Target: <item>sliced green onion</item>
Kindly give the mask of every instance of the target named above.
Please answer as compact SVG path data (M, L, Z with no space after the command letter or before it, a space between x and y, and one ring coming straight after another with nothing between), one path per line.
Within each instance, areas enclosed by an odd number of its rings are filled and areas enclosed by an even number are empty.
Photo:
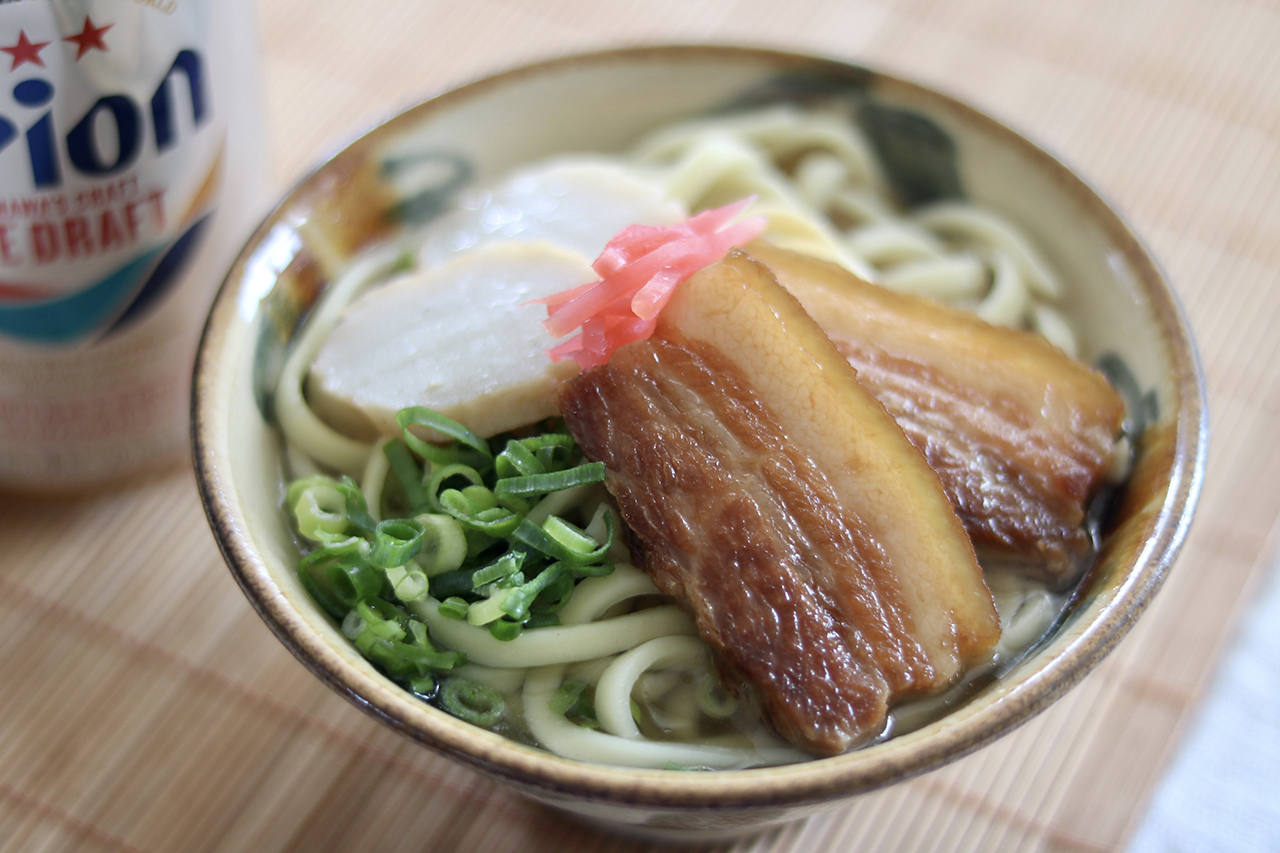
M724 719L729 717L738 709L738 700L723 687L715 676L708 672L697 678L695 688L695 694L697 705L707 716L717 719Z
M575 443L571 436L566 433L546 433L539 436L523 439L519 442L534 454L539 463L548 471L558 470L572 459Z
M505 703L500 693L490 687L456 677L446 679L441 689L439 700L444 710L468 722L485 727L493 726L501 719L505 708Z
M490 633L495 639L506 642L512 641L519 637L523 630L522 623L509 621L505 619L498 619L489 623L488 626Z
M364 633L366 628L366 622L355 608L347 613L342 622L340 628L341 632L349 639L354 641Z
M462 666L466 659L460 653L451 651L443 652L426 649L396 640L374 636L366 645L361 646L361 639L357 639L356 644L371 660L380 665L393 677L403 678L424 674L429 671L447 671ZM369 636L367 631L362 637Z
M426 501L432 510L440 510L439 493L446 482L456 478L462 478L468 485L462 488L477 487L486 489L482 475L473 467L459 463L439 466L433 470L431 479L425 490ZM481 499L472 499L473 504L480 505Z
M578 702L566 713L566 717L572 722L584 728L599 730L601 727L592 698L584 693L579 698Z
M578 703L587 685L583 682L573 679L566 679L550 701L549 706L553 713L563 716L569 713Z
M597 546L595 541L557 516L552 516L540 527L525 518L520 519L511 534L511 538L558 561L562 561L573 567L597 563L605 558L612 544L614 532L611 519L607 521L608 536L605 542Z
M356 611L365 622L365 632L384 639L403 640L407 635L405 628L400 623L400 616L391 606L374 599L360 602L356 607Z
M409 632L412 644L430 650L434 650L434 646L431 644L425 624L414 618L408 618L408 624Z
M321 549L309 555L300 562L299 571L303 584L328 612L338 618L364 600L378 594L382 589L384 580L380 573L357 554L336 554L326 549Z
M325 487L336 488L338 481L328 475L316 474L292 481L286 491L285 504L291 506L297 502L305 491L319 487Z
M543 497L525 515L531 521L540 525L552 514L562 514L571 508L580 504L587 498L591 486L581 486L550 493Z
M321 563L321 559L336 562L340 557L327 555L308 565L305 559L299 566L298 577L304 588L323 609L335 618L341 618L352 608L333 591L328 576L328 562Z
M472 588L478 588L483 585L508 578L520 571L524 562L525 556L522 552L509 551L492 563L473 572L472 577Z
M495 537L504 537L512 533L522 521L521 516L501 507L478 509L468 497L458 490L448 489L441 493L439 497L440 503L445 512L467 527Z
M531 508L530 501L518 496L496 496L500 506L522 517L527 515Z
M337 482L328 477L316 476L293 482L288 490L287 501L294 516L300 535L309 540L317 542L329 542L344 535L348 526L345 499L337 487Z
M566 571L550 582L536 598L530 608L534 614L554 614L566 605L572 596L575 588L575 575Z
M368 559L371 564L380 568L402 566L419 553L425 530L424 525L413 519L389 519L376 524L373 534L373 544Z
M510 588L494 588L489 596L481 601L472 603L467 611L467 620L470 624L480 626L486 625L502 618L504 613L503 603L508 598L518 593L518 589Z
M597 541L611 537L611 529L615 527L619 521L617 514L608 504L602 502L598 506L589 523L584 529L585 534Z
M576 679L566 679L549 703L550 710L587 729L599 729L601 723L595 716L595 704L585 692L587 685Z
M459 620L466 620L470 604L460 597L452 596L440 602L438 606L438 610L441 616L452 619Z
M500 602L501 611L517 622L523 622L528 619L530 607L539 594L549 585L567 573L564 563L556 562L547 567L538 575L515 589Z
M349 516L348 487L326 476L318 475L294 481L289 487L286 499L302 537L320 544L333 553L355 553L365 546L361 537L348 534L351 523ZM362 496L356 501L358 517L367 518Z
M560 471L509 477L498 481L493 490L497 497L538 495L601 482L605 479L606 471L604 463L595 462Z
M525 629L535 629L539 628L559 626L561 623L557 614L553 613L532 613L524 623Z
M607 560L602 562L570 566L570 571L573 576L579 579L589 577L602 577L611 574L614 570L614 565Z
M427 498L423 483L423 472L404 442L399 440L390 440L383 445L382 449L391 469L402 489L412 512L418 513L427 507Z
M371 544L362 536L353 536L338 537L322 542L322 550L332 554L339 554L366 558Z
M347 517L350 523L367 535L371 535L377 524L368 512L364 496L357 484L348 476L344 476L341 481L335 483L335 488L341 492L345 500Z
M386 575L396 597L406 603L418 600L428 594L429 588L429 579L421 570L410 570L403 566L385 568Z
M404 679L423 675L430 671L446 671L462 665L466 660L460 653L451 651L437 651L428 640L425 626L399 608L379 599L372 599L358 605L343 622L343 631L369 659L380 666L392 677Z
M468 569L462 569L434 576L429 579L431 595L441 601L450 597L467 595L474 592L474 587L472 579L473 571Z
M557 515L580 503L606 475L600 463L576 464L581 457L571 436L562 431L508 440L496 457L488 443L455 421L425 409L411 407L396 415L403 436L382 444L378 465L399 483L387 506L410 506L410 517L378 521L352 478L307 477L290 485L287 498L302 537L323 546L299 563L299 579L323 609L342 621L343 631L372 663L419 695L451 696L456 707L448 709L481 725L490 725L502 716L502 697L490 689L434 675L464 664L465 656L433 648L425 626L396 601L423 608L427 594L437 597L440 615L484 626L497 640L512 641L525 629L560 624L556 611L571 598L578 578L612 572L606 553L614 543L614 515L598 512L585 532ZM579 690L572 700L571 719L577 724L598 728L592 701ZM426 429L433 439L452 438L450 445L428 443Z
M517 440L510 440L504 450L494 458L495 473L500 480L504 478L526 475L533 475L545 473L547 469L526 446Z
M558 516L552 515L542 525L543 530L554 540L574 553L587 554L601 547L599 543L580 529Z
M462 526L467 548L466 559L477 559L486 551L501 540L497 538L470 527Z
M434 462L447 464L460 460L457 452L434 445L422 440L409 429L413 426L419 426L440 432L471 449L486 460L492 460L492 454L486 442L461 424L438 413L422 407L409 407L397 413L396 420L402 431L403 441L417 454Z
M481 485L466 486L460 490L462 495L479 511L495 508L499 506L496 496L488 487Z
M545 448L564 450L572 450L575 446L575 442L572 436L566 431L551 431L517 440L528 449L535 453ZM561 430L565 429L561 421Z
M415 559L428 577L458 569L467 558L468 544L464 532L458 521L446 514L423 513L415 516L415 520L424 527L424 533L421 543L421 549Z

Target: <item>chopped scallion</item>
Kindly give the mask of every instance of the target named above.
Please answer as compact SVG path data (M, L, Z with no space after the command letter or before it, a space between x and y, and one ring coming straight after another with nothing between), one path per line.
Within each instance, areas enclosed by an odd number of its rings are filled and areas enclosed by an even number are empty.
M505 579L513 575L521 569L525 558L523 553L509 551L494 562L473 572L472 579L472 588L478 588L482 585Z
M554 614L567 604L575 588L575 574L565 572L550 582L537 597L531 606L531 610L535 614Z
M457 490L449 489L440 494L439 501L443 510L466 527L496 537L506 537L523 521L521 516L504 508L498 507L479 509L468 496Z
M602 482L605 478L605 465L598 463L590 463L560 471L532 474L499 479L494 488L494 494L499 498L511 496L536 496L584 485Z
M459 569L467 557L468 545L464 531L457 520L446 514L423 513L415 516L415 520L424 527L424 533L421 543L421 549L415 559L428 577Z
M566 715L577 705L581 696L587 685L583 682L573 679L565 679L560 688L550 701L549 705L552 712L558 715Z
M430 578L430 592L432 596L442 601L450 597L467 595L473 593L474 587L472 579L473 571L469 569L461 569L451 572L443 573Z
M518 622L513 622L504 618L495 620L487 624L490 634L500 641L508 642L514 640L519 637L523 630L523 624Z
M418 600L427 595L429 588L429 580L425 574L418 570L410 570L403 566L389 567L385 571L396 597L403 602L410 602Z
M364 620L360 615L357 610L353 609L345 617L341 625L341 632L349 639L354 640L363 634L365 630L366 624Z
M289 489L287 500L295 518L300 535L312 541L324 543L343 537L348 527L345 499L330 477L317 476L295 482Z
M496 497L490 489L482 485L465 486L461 491L462 495L476 508L477 512L498 507L498 502Z
M487 625L501 619L504 614L503 604L507 598L518 593L518 589L508 588L494 588L488 597L480 601L471 604L467 612L467 620L470 624L480 626Z
M401 487L412 511L418 513L427 507L427 498L423 483L423 472L404 441L392 440L384 444L382 450L388 461L390 467Z
M486 442L461 424L438 413L422 407L409 407L397 413L396 420L402 431L402 436L408 447L424 458L438 463L447 464L461 460L456 452L426 442L411 431L411 427L417 426L443 433L481 456L484 460L492 460L492 454Z
M378 594L382 589L384 580L380 573L357 554L336 554L326 549L321 549L307 556L301 563L299 569L304 586L314 595L320 590L317 600L328 610L336 616L343 615L361 601Z
M448 487L463 489L474 487L485 489L483 477L474 467L458 463L437 466L432 472L431 480L426 488L426 498L431 509L436 511L440 509L439 494L451 480L454 484ZM481 505L481 499L472 499L472 504Z
M505 478L534 475L545 473L547 469L525 445L517 440L510 440L504 450L495 457L494 461L496 474L500 481Z
M413 519L390 519L378 523L374 530L372 547L368 559L371 564L384 569L397 566L402 566L419 553L425 530L424 525Z
M440 692L440 701L445 710L458 717L479 726L488 727L495 725L502 717L505 707L505 703L500 694L492 688L456 677L451 677L444 682Z
M539 574L514 590L501 601L501 611L514 620L522 623L528 619L531 605L540 593L552 583L558 580L567 573L564 563L556 562L547 567Z
M546 627L553 627L561 624L560 620L557 614L553 613L532 613L524 623L524 627L528 629L534 629Z
M607 554L614 541L614 514L598 509L585 532L566 519L594 495L606 474L603 464L586 462L565 428L537 435L493 440L493 446L457 422L425 409L409 408L396 415L402 437L381 444L386 463L376 476L368 474L368 498L350 477L307 476L290 484L286 499L300 537L320 546L299 563L299 580L321 607L339 621L344 635L383 672L424 698L434 697L448 711L480 725L494 725L503 715L502 695L485 686L436 675L463 665L465 656L433 647L425 625L400 605L435 596L441 616L485 626L496 639L512 642L525 630L560 624L556 612L569 600L579 579L613 571ZM591 698L580 689L570 703L569 718L579 725L599 728ZM386 512L388 519L378 522L374 516Z
M440 602L438 606L438 610L441 616L457 620L465 620L470 605L462 598L455 596L451 596Z
M368 512L364 496L357 484L349 476L344 476L341 481L335 482L335 488L342 493L345 500L346 513L349 522L366 535L372 534L376 524Z
M572 566L581 566L599 562L605 558L611 546L614 532L611 520L607 522L608 536L605 542L597 546L594 540L574 528L558 516L552 516L540 527L525 518L519 519L511 535L513 539L556 560L565 562Z
M365 622L365 631L383 639L402 640L408 635L405 629L400 623L399 615L392 606L376 599L359 602L355 610Z

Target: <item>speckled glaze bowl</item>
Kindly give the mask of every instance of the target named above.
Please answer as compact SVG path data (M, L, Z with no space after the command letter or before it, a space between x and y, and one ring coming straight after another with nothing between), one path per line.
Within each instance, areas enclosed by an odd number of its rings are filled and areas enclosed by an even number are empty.
M1160 271L1123 221L1089 186L1056 159L994 119L927 88L842 62L765 50L706 46L672 46L621 50L558 59L494 76L428 100L365 134L302 181L262 224L239 256L213 306L196 363L194 398L194 452L201 496L223 554L250 601L281 641L316 675L367 713L406 736L546 802L594 819L658 833L737 832L807 815L846 798L909 778L981 748L1045 708L1092 669L1132 626L1169 570L1189 523L1203 473L1206 433L1203 379L1182 313ZM642 134L667 123L734 106L788 101L810 104L834 99L850 103L905 197L965 196L1002 212L1023 226L1062 272L1070 290L1062 309L1082 333L1084 358L1112 364L1112 377L1146 425L1131 477L1107 528L1101 556L1050 639L1012 672L945 717L917 731L837 757L769 769L694 773L617 768L562 759L464 723L415 699L371 668L310 599L295 577L297 554L282 507L280 445L268 402L284 352L307 309L327 284L325 271L411 221L422 221L439 212L462 185L493 180L514 166L559 152L622 150ZM406 146L431 153L435 163L420 195L393 206L379 183ZM336 257L321 257L312 238L319 232Z

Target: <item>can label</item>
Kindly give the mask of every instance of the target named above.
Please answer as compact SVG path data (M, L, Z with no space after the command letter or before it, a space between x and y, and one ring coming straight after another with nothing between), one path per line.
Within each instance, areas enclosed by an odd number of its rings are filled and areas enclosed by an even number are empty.
M0 3L0 251L0 338L45 347L83 346L121 332L153 309L176 283L205 231L217 195L226 129L212 94L208 48L209 4L183 0L12 0Z
M266 199L252 0L0 0L0 489L76 489L179 456L186 445L189 378L196 337L215 287Z

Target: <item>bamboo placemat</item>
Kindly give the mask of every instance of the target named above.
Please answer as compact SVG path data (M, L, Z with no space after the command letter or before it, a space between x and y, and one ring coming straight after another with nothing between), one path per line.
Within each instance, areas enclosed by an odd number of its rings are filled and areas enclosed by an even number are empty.
M1096 672L1049 711L1000 742L950 767L732 847L738 851L893 850L1114 850L1122 848L1212 670L1242 601L1271 557L1280 505L1280 287L1280 11L1262 0L1091 0L1087 2L795 0L631 0L472 0L462 3L416 1L262 0L267 102L280 187L360 128L419 97L515 63L571 51L638 42L715 40L800 48L853 59L940 87L1010 122L1074 164L1124 211L1168 270L1192 320L1209 378L1214 434L1201 512L1171 578L1137 628ZM324 688L283 650L248 606L216 553L188 470L176 468L104 495L67 502L0 500L0 850L150 851L403 850L587 852L652 850L575 824L394 735Z

